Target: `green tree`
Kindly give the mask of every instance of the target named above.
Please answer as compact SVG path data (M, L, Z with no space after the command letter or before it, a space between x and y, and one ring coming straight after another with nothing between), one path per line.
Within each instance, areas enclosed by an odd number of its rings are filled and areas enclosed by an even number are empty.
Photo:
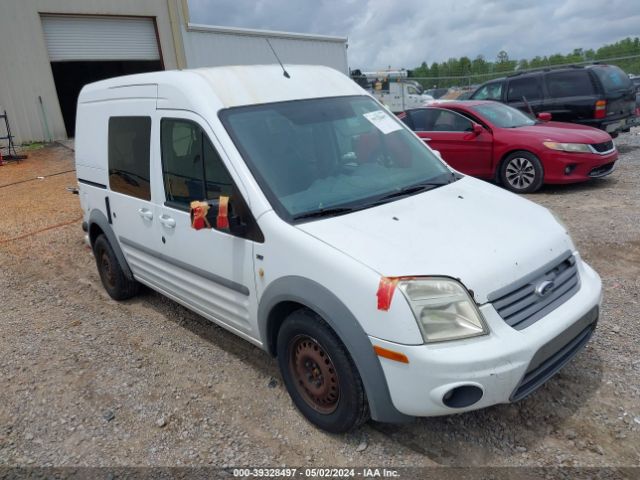
M516 70L521 71L529 69L542 68L554 65L573 64L604 60L619 67L628 73L640 74L640 37L628 38L613 43L604 45L597 49L574 48L571 52L565 54L556 53L547 57L538 55L530 59L511 60L505 49L498 52L495 62L488 61L481 55L476 56L472 61L466 56L458 58L450 58L444 62L433 62L430 67L424 62L412 71L412 76L425 78L421 81L425 88L457 86L463 86L473 83L481 83L490 79L506 75ZM445 77L459 77L457 78L443 78Z

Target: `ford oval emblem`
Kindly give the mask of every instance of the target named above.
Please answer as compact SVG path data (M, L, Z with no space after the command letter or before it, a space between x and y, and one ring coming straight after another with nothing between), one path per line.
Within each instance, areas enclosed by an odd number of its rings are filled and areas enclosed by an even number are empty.
M553 291L555 284L553 281L544 281L542 282L536 286L535 291L536 295L540 297L545 297L547 296Z

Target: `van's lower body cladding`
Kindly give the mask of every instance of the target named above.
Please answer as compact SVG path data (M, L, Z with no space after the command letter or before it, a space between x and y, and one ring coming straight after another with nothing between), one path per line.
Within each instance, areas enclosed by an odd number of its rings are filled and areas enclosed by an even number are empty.
M553 376L581 350L589 340L595 330L599 316L599 307L595 306L568 330L563 337L571 339L563 344L558 345L561 336L540 348L532 360L524 376L512 394L510 400L514 402L523 399L532 393Z

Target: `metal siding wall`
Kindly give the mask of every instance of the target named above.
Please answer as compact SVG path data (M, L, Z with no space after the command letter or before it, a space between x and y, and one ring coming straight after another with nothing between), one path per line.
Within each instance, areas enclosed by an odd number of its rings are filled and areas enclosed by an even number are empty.
M186 30L183 25L183 40L188 68L196 68L210 66L259 64L278 63L264 38L269 39L283 63L325 65L347 74L348 70L346 55L346 44L341 42L316 40L255 36L225 33L193 31Z
M41 13L120 15L155 17L159 35L163 61L166 69L177 69L176 56L170 23L167 2L171 0L58 0L30 0L10 1L0 0L2 4L0 18L0 103L0 108L8 111L12 129L17 141L44 140L46 135L38 98L42 97L50 132L54 139L66 138L66 134L54 84L40 17Z
M153 20L144 18L126 18L83 16L42 16L42 24L50 61L95 60L156 60L160 59Z

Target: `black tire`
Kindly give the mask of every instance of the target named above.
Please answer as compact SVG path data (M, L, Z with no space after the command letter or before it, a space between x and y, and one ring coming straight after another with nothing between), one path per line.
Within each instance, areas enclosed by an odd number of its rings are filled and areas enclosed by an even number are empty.
M110 244L105 236L101 234L96 239L93 246L94 255L97 267L103 286L112 299L120 301L128 299L136 295L139 290L140 284L134 280L129 280L124 273Z
M542 186L544 178L544 172L541 164L537 156L530 152L526 151L516 151L508 155L501 164L500 171L500 179L503 186L509 190L516 193L531 193L536 191Z
M293 312L285 319L278 333L277 344L277 354L279 367L286 387L295 405L310 422L322 429L334 433L342 433L357 427L367 421L369 417L368 404L360 376L347 350L335 333L317 314L304 308Z

